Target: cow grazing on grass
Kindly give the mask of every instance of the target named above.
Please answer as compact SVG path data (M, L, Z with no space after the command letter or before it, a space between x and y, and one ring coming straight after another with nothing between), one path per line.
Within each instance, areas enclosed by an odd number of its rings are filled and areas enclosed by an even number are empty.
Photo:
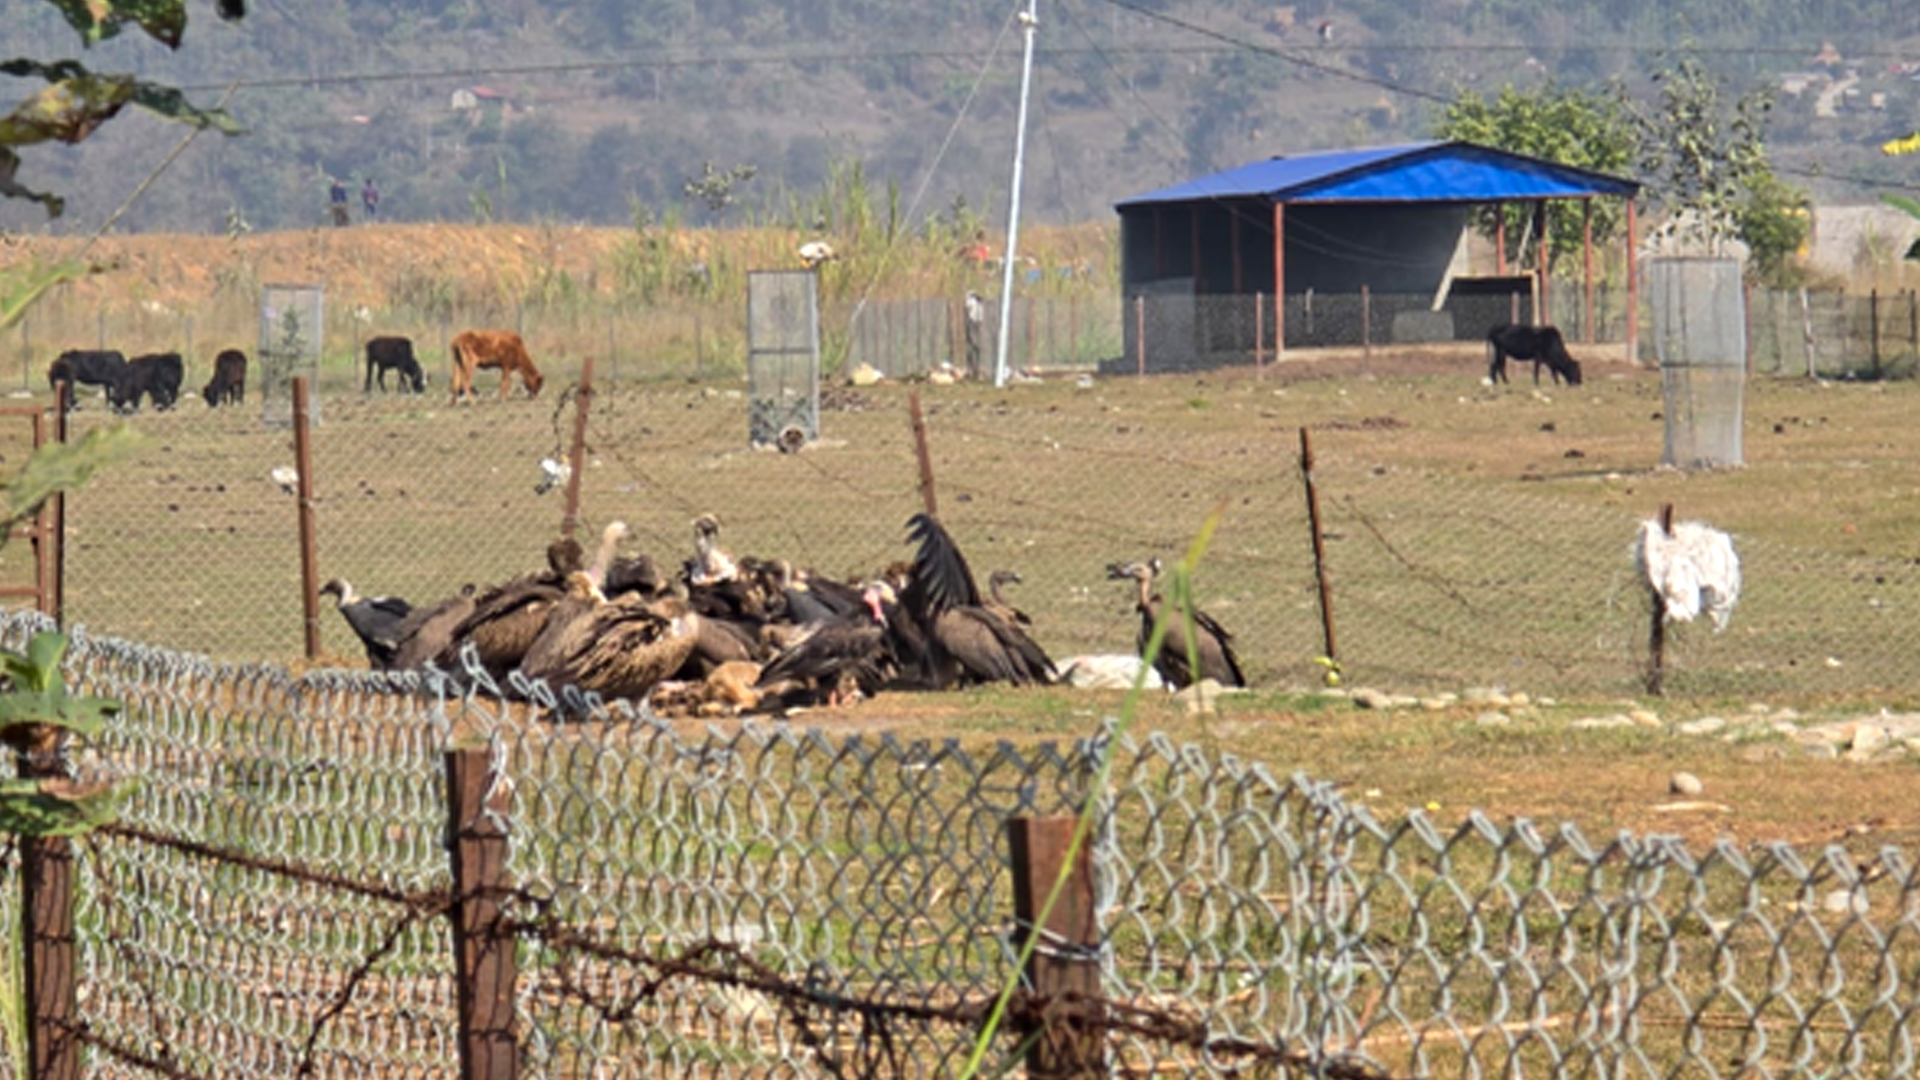
M413 343L407 337L383 336L368 340L365 347L366 363L366 383L363 392L370 393L377 382L382 392L386 392L385 380L390 370L397 373L398 388L403 392L422 393L425 388L425 375L414 354Z
M119 381L127 362L122 352L110 350L69 350L59 355L48 368L49 387L56 388L63 381L69 384L68 400L70 407L78 407L77 386L81 384L99 386L110 392Z
M177 351L137 356L128 361L117 382L109 391L109 400L115 411L125 413L138 411L142 395L148 396L157 411L168 410L175 404L184 375L184 363Z
M244 402L244 392L247 364L247 356L239 350L229 349L221 352L216 356L212 378L203 390L202 395L209 407L216 407L222 404L239 404Z
M501 371L500 398L505 399L510 392L513 373L517 372L530 397L537 396L544 382L543 377L531 359L520 336L512 331L483 330L461 332L451 341L452 362L452 400L473 396L473 378L477 369L496 368Z
M1581 365L1569 355L1560 331L1552 326L1532 326L1508 324L1494 327L1488 334L1490 358L1488 377L1490 384L1509 381L1506 368L1508 358L1534 362L1534 382L1538 385L1542 363L1549 367L1554 382L1564 381L1571 387L1582 383Z

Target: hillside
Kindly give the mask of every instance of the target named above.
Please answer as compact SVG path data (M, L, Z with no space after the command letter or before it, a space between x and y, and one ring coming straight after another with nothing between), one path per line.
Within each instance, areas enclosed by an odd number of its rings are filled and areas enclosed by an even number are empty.
M681 218L693 223L840 224L826 192L852 177L907 218L1004 218L1019 81L1020 40L1010 0L913 5L860 0L686 4L678 0L554 0L541 4L452 4L442 0L326 0L302 5L257 5L238 26L198 17L177 53L130 34L86 51L88 65L179 83L206 105L228 92L245 136L198 139L122 220L124 230L212 234L240 227L276 232L320 223L328 175L378 180L386 215L401 221L620 223ZM1824 201L1870 201L1878 183L1913 182L1912 162L1882 159L1873 147L1920 124L1920 35L1907 0L1858 0L1844 5L1758 0L1733 12L1716 0L1576 0L1549 6L1473 0L1414 5L1376 0L1245 6L1218 0L1048 0L1038 30L1025 200L1031 221L1103 221L1111 201L1183 177L1280 152L1427 137L1435 108L1461 90L1553 78L1576 85L1619 79L1646 102L1658 92L1650 79L1684 46L1724 77L1728 94L1785 85L1770 122L1776 162ZM110 124L78 148L33 147L21 177L70 196L69 216L49 227L36 207L0 202L0 230L92 229L178 144L180 129L136 113ZM10 51L52 59L77 52L72 36L46 0L0 0ZM685 188L706 166L753 169L715 212Z

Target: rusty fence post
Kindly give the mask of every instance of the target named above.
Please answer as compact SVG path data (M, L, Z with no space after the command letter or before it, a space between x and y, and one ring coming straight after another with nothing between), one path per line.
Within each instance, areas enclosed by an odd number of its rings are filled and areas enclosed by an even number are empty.
M580 489L585 465L586 436L594 392L593 385L594 363L592 356L584 357L579 386L575 390L576 414L569 456L569 474L567 479L561 533L566 538L572 538L579 524Z
M1648 581L1652 609L1649 637L1648 662L1645 685L1650 696L1663 696L1665 645L1666 612L1664 600L1657 586ZM1672 538L1674 509L1671 503L1660 505L1658 520L1664 537Z
M318 659L322 649L319 613L317 555L314 512L309 384L305 376L296 376L292 381L293 409L297 479L296 488L302 591L304 654L308 660Z
M1313 475L1314 459L1309 428L1303 426L1300 431L1300 463L1307 504L1326 659L1330 662L1338 662L1334 619L1331 606L1331 587L1326 565L1324 533L1316 482Z
M70 837L22 837L19 842L25 928L24 982L30 1075L35 1080L77 1080L81 1077L76 970L77 953L74 930L73 849ZM59 767L30 766L23 757L21 777L58 775Z
M64 627L64 593L66 498L65 492L56 492L47 503L42 522L45 527L41 542L50 546L51 575L47 583L52 598L43 610L54 619L56 626ZM54 387L53 441L63 446L70 440L69 414L72 403L73 383L63 380Z
M489 747L451 749L444 755L449 807L453 898L450 915L458 995L459 1050L462 1080L516 1080L519 1062L514 1006L518 970L514 937L504 926L502 899L509 885L506 869L509 847L510 784L495 769Z
M1106 1075L1105 1040L1097 1022L1102 1019L1098 931L1090 845L1084 842L1067 864L1078 819L1066 816L1041 818L1015 817L1006 822L1015 906L1014 948L1023 948L1030 933L1040 934L1021 975L1027 990L1043 1001L1046 1019L1027 1018L1013 1028L1017 1036L1033 1042L1026 1056L1026 1075L1033 1080L1089 1080ZM1077 1029L1050 1021L1054 1016L1076 1014L1090 1022L1090 1027ZM1041 920L1048 898L1066 869L1056 902Z
M919 472L920 488L925 512L930 516L938 517L934 477L927 430L918 390L909 393L910 420Z

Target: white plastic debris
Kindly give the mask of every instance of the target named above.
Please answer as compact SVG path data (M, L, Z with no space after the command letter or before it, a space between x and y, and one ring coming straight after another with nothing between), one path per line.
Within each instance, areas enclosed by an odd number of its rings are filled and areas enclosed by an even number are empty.
M287 494L294 494L297 490L299 474L295 467L283 465L273 467L269 473L270 478Z
M1712 619L1716 632L1725 629L1742 587L1740 565L1730 535L1699 522L1676 522L1669 537L1656 520L1642 521L1632 553L1643 578L1662 599L1667 617L1676 622L1690 622L1704 612Z
M540 462L542 477L534 489L536 494L544 494L567 483L571 475L571 467L570 463L552 458L543 458Z

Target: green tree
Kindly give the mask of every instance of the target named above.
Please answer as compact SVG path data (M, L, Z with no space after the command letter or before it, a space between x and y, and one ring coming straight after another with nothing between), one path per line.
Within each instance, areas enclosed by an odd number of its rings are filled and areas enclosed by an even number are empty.
M1718 78L1690 55L1654 77L1660 88L1656 107L1641 116L1643 174L1649 179L1648 198L1669 214L1660 231L1699 238L1711 250L1736 237L1748 246L1752 274L1762 280L1777 280L1807 237L1806 193L1776 177L1767 156L1765 125L1772 95L1765 89L1728 101Z
M1639 132L1624 95L1616 85L1598 91L1547 84L1526 91L1507 86L1491 102L1472 89L1463 91L1446 107L1435 129L1437 137L1471 142L1587 170L1615 175L1628 174L1640 149ZM1476 226L1488 237L1504 228L1508 251L1521 252L1532 209L1522 203L1502 207L1482 206L1475 209ZM1585 238L1582 217L1565 213L1549 216L1550 259L1579 254ZM1593 206L1593 230L1596 243L1619 236L1625 224L1621 206L1614 200L1596 200Z

